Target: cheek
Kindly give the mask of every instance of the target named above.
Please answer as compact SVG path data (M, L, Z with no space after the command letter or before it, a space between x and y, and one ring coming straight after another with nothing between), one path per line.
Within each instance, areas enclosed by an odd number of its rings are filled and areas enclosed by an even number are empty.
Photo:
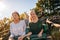
M13 16L13 19L17 19L18 17L17 16Z
M19 19L19 16L14 17L17 19Z
M17 17L15 16L17 15L13 15L13 18Z
M16 17L16 19L19 19L19 17Z
M15 19L15 16L13 16L13 19Z
M35 15L31 16L34 17L35 17Z

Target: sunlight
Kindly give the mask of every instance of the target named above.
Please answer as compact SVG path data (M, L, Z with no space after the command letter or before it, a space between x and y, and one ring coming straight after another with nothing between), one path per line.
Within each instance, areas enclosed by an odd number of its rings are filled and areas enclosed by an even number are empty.
M0 19L4 18L3 17L3 13L2 12L6 9L6 5L1 1L0 2Z
M6 5L2 2L0 0L0 12L4 10L6 7Z

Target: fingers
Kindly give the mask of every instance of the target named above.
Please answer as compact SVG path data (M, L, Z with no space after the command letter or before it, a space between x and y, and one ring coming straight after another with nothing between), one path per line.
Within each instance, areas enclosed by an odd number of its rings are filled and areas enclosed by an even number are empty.
M8 40L15 40L13 38L9 38Z
M38 34L38 37L42 37L42 34Z
M18 37L18 40L23 40L23 38L22 37Z

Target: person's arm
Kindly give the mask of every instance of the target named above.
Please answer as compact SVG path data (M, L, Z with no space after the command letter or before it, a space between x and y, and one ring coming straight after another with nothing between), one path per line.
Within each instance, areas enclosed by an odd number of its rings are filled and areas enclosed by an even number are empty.
M10 37L14 37L12 26L10 23L10 35L11 33Z
M43 32L43 29L39 32L38 37L41 37Z
M56 27L60 27L60 24L57 24L52 22L47 19L46 21L47 23L51 23L52 25Z
M23 36L18 37L18 40L23 40L24 37L28 37L29 39L29 37L32 33L30 31L29 33Z
M58 27L60 27L60 24L53 23L53 26Z
M49 23L53 23L47 19L46 22Z
M29 36L33 33L31 32L30 32L25 35L28 36Z
M13 39L14 35L12 29L11 23L10 25L10 34L12 35L10 35L8 40L15 40Z
M26 28L26 24L24 20L23 21L23 31L22 36L26 35L25 34Z
M19 38L18 36L18 40L23 39L25 36L26 24L24 20L22 22L23 27L22 25L23 30L22 28L22 33L20 34L22 34Z

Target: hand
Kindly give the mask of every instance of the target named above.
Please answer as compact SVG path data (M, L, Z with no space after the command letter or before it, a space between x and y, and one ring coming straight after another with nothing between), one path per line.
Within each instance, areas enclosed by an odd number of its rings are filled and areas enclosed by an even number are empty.
M19 38L18 36L18 40L23 40L24 36L20 36Z
M11 36L8 40L14 40Z
M31 32L30 32L25 35L28 36L29 36L33 33Z
M39 32L38 37L42 37L42 34L40 33Z
M51 23L53 23L47 19L46 22Z

